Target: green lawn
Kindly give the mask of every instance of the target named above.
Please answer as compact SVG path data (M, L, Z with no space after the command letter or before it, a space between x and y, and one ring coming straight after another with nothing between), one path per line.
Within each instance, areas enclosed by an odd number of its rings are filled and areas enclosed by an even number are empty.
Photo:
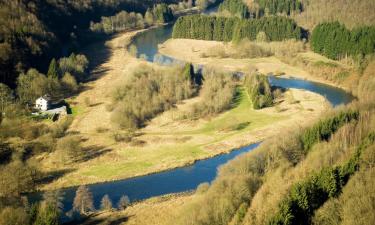
M117 146L113 154L111 153L104 155L102 159L91 161L87 164L81 165L77 165L75 172L63 177L59 182L52 184L59 187L64 186L80 185L83 183L91 183L126 178L155 172L185 165L194 162L195 160L209 157L219 153L224 149L220 150L211 149L213 145L228 141L232 138L240 137L254 129L266 126L280 120L288 118L287 116L281 116L267 113L253 109L250 99L246 92L243 88L239 88L237 97L233 104L233 108L205 122L193 130L174 132L170 130L154 133L146 133L140 137L150 143L145 146L129 146L125 145L122 147ZM79 108L74 108L73 112L78 113L82 111ZM154 145L152 139L162 140Z

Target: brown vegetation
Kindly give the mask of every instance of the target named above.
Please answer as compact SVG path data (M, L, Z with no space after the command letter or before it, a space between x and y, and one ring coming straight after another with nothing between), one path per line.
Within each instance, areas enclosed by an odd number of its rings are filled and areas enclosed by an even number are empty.
M121 128L132 129L140 128L148 120L152 118L156 115L172 107L176 103L192 96L195 92L195 88L190 77L183 74L182 68L162 69L156 69L143 64L142 66L138 67L132 76L122 85L117 88L112 94L114 109L112 115L112 122L119 125Z

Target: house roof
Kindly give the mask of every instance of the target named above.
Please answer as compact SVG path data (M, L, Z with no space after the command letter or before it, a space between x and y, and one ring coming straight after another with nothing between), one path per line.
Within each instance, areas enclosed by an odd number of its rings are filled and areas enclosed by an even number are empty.
M44 95L38 98L39 99L43 99L47 101L50 101L51 99L52 98L48 95Z

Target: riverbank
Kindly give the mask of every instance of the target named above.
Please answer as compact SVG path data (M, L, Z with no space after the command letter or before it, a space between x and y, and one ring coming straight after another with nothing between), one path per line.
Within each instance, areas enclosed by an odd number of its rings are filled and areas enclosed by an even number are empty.
M164 55L181 60L192 62L192 63L214 67L219 67L225 70L247 72L250 70L256 69L260 72L266 74L285 74L280 77L288 78L293 77L312 81L322 83L341 88L347 91L351 88L346 84L340 84L323 78L317 75L307 72L304 68L287 64L282 59L275 56L255 58L249 58L235 59L228 57L208 57L213 50L224 49L229 52L233 50L233 46L231 43L227 43L215 41L196 40L188 39L170 39L159 45L159 52ZM315 62L324 62L331 63L334 61L310 51L305 51L297 54L298 57Z
M168 220L174 214L172 213L177 211L174 209L182 207L192 200L194 196L194 192L187 192L183 193L173 194L157 197L152 198L133 204L124 210L103 212L94 215L90 217L82 223L83 225L96 224L115 224L138 225L165 225Z
M259 110L252 110L248 96L244 95L237 107L215 117L196 120L185 120L175 119L197 99L189 99L178 105L173 109L165 112L150 121L148 125L139 131L140 135L132 143L116 142L113 137L117 131L110 120L111 113L105 108L111 101L111 94L115 87L128 77L136 67L145 64L158 66L133 57L126 48L137 33L142 32L142 30L118 35L108 42L92 45L87 51L91 57L103 58L96 68L92 72L94 80L85 85L86 90L70 101L74 107L79 108L79 112L75 117L68 132L80 135L84 141L83 148L95 151L95 156L86 161L67 165L57 164L52 153L43 163L43 170L48 171L69 171L51 183L40 188L45 190L117 180L154 173L188 165L193 163L197 160L204 159L228 152L236 148L263 140L295 125L315 120L329 105L322 96L307 91L290 89L275 107ZM248 124L244 129L235 129L240 124ZM291 97L293 101L286 100Z

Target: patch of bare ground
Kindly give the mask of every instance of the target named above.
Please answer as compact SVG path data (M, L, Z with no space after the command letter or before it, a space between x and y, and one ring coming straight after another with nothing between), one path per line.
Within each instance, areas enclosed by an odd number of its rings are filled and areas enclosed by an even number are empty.
M192 193L183 193L179 194L175 194L152 198L135 204L131 206L124 210L111 212L104 212L96 215L87 220L83 225L96 224L113 224L136 225L162 225L166 224L168 220L176 210L174 209L182 207L193 199Z
M205 57L214 49L223 49L228 52L233 52L233 44L215 41L196 40L188 39L170 39L159 46L159 53L182 60L190 61L195 64L208 65L206 66L216 67L220 64L220 68L230 71L239 71L246 72L253 69L257 69L260 73L268 74L283 73L285 77L294 77L314 81L331 85L338 86L338 84L323 78L316 74L311 74L301 67L287 64L280 58L273 56L268 57L250 58L235 59L224 56L218 57ZM307 50L296 55L300 57L316 62L321 61L328 62L332 62L332 60ZM345 85L340 87L347 89Z

